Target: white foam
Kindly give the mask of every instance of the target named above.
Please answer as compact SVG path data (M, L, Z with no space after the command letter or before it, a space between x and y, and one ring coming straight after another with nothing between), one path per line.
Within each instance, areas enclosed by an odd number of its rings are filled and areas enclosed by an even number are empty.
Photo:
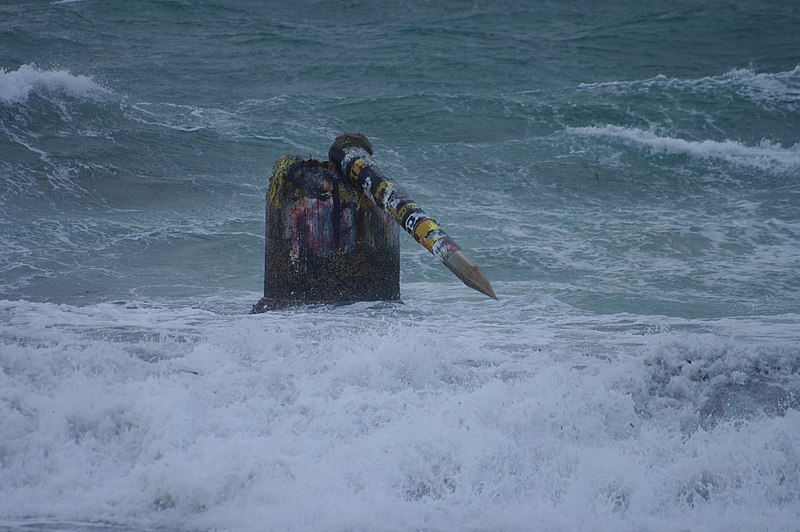
M26 64L15 70L8 71L0 67L0 101L12 104L26 101L31 93L39 91L52 91L63 92L72 96L80 98L95 99L109 95L110 91L99 84L89 77L82 75L75 75L66 70L41 70L34 65Z
M314 530L468 530L503 529L702 530L795 529L798 517L800 414L794 401L765 414L702 419L704 405L734 387L768 380L783 390L799 389L796 354L798 316L706 321L579 314L551 299L532 303L526 294L499 302L467 302L439 288L446 305L413 302L435 288L428 284L412 289L406 306L309 309L254 316L222 316L195 310L107 304L84 307L0 301L0 525L23 521L107 522L136 528Z
M721 94L728 92L768 108L779 106L785 106L791 109L797 109L800 104L800 64L790 71L773 73L757 72L752 68L733 69L721 75L689 79L676 78L660 75L643 80L605 82L579 84L580 88L594 91L605 89L623 93L659 90L683 91L695 93L713 93L718 99Z
M608 138L620 141L626 144L647 149L653 154L686 155L700 159L722 161L738 166L776 172L797 171L800 167L800 143L787 148L764 138L758 145L751 146L732 140L719 141L711 140L694 141L658 135L651 131L613 125L598 127L581 127L567 128L568 132L576 135Z
M777 73L757 73L752 68L731 70L721 78L721 82L731 84L740 96L763 104L768 107L772 107L778 104L789 104L791 108L796 109L800 106L800 64L790 71Z

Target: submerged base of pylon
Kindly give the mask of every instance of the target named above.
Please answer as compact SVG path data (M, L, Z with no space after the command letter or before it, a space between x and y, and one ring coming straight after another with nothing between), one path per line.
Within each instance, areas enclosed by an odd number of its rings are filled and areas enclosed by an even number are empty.
M251 308L250 314L258 314L278 310L308 306L342 306L361 302L374 303L378 305L387 304L391 305L396 304L403 305L403 301L399 298L391 300L379 300L329 301L318 300L320 301L283 299L263 297Z

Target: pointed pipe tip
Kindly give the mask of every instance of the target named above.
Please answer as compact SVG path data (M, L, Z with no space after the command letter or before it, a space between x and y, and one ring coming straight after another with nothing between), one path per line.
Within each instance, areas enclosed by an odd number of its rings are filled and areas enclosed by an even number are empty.
M445 259L444 264L466 285L498 301L498 299L490 283L478 265L462 250L458 250Z

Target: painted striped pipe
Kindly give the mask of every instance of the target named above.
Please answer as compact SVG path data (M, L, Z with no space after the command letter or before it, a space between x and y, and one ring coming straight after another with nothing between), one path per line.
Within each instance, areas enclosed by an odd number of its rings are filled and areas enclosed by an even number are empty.
M444 264L466 285L497 300L496 295L488 280L479 267L456 243L423 208L410 197L401 186L386 176L380 168L371 160L372 148L367 138L359 133L347 133L338 137L329 151L329 158L338 165L343 174L379 207L392 216L398 224Z

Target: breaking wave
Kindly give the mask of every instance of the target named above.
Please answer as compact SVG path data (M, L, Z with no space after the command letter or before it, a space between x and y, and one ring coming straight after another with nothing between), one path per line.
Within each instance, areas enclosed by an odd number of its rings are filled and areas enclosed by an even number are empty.
M610 125L600 127L582 127L568 128L568 132L581 136L604 137L636 147L648 149L652 154L685 155L704 160L713 160L722 161L737 166L759 169L764 171L783 172L800 170L800 143L787 148L764 138L758 145L751 146L732 140L719 141L711 140L694 141L658 135L653 132L640 129Z
M697 93L711 93L718 97L727 93L752 102L767 108L783 107L792 110L800 110L800 64L790 71L771 73L758 73L751 67L730 70L721 75L689 79L675 78L662 75L642 80L579 84L580 89L595 91L604 89L625 93L649 92L657 90L664 90Z
M434 306L413 296L404 307L377 307L365 304L333 309L310 309L255 316L227 316L200 310L118 302L81 307L0 300L0 416L4 421L0 453L0 517L50 516L81 521L99 515L126 528L251 529L264 522L273 530L475 530L479 529L616 530L668 529L685 518L703 530L756 529L767 520L771 530L795 530L799 478L795 460L800 417L796 336L786 330L798 316L697 321L651 317L582 315L546 299L515 307L513 324L503 312L487 319L485 309L463 302ZM433 292L437 301L447 292L427 284L411 289L418 295Z
M96 99L108 96L112 92L85 75L75 75L67 70L42 70L31 64L23 64L16 70L7 70L0 68L0 102L7 104L24 103L32 93L43 92L62 92L74 97Z

